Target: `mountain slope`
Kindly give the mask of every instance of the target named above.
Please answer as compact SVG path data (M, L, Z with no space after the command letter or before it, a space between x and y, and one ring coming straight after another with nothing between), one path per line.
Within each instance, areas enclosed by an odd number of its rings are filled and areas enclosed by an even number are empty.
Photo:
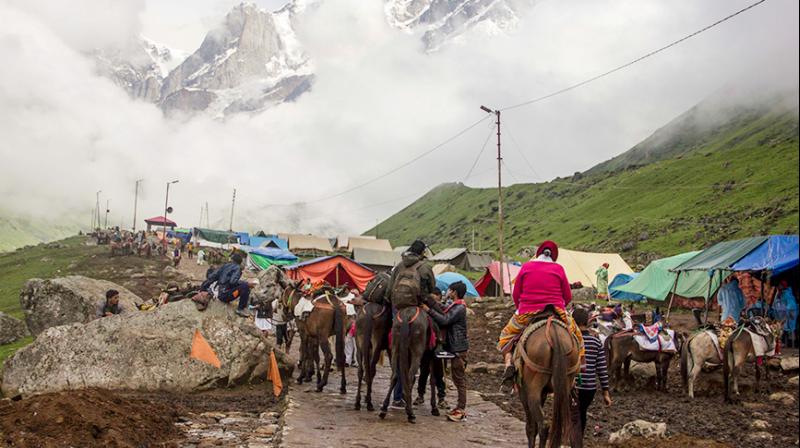
M587 174L545 183L514 185L504 190L504 207L506 215L506 244L511 254L545 239L553 239L568 248L622 252L631 259L644 263L651 258L699 248L724 239L771 233L798 233L798 123L797 106L792 109L769 108L767 113L732 116L731 120L709 128L692 139L702 143L674 157L660 156L663 160L610 172L609 168L588 170ZM470 246L475 231L476 248L496 249L496 190L470 188L460 184L447 184L438 187L378 226L380 234L400 246L420 236L438 249L447 246ZM664 127L663 135L675 133L675 142L682 139L680 128Z

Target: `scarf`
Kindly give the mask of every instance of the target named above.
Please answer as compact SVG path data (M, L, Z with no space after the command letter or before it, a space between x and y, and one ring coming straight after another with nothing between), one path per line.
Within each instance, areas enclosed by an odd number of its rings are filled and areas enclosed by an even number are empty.
M464 299L458 299L449 304L444 310L445 315L450 309L456 305L462 305L466 306Z
M537 261L552 262L554 261L548 256L544 254L540 254L535 260Z

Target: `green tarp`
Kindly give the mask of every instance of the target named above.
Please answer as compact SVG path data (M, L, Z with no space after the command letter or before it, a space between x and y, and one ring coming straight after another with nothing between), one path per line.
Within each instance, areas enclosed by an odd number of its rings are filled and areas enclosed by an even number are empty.
M262 270L267 268L272 265L290 265L296 263L296 260L282 260L264 256L251 252L249 255L251 261Z
M691 260L703 252L695 251L653 261L635 278L631 282L615 288L614 290L643 295L649 299L663 301L668 297L678 273L671 270L684 263ZM689 298L701 297L707 298L710 277L706 271L687 271L681 273L675 293L681 296ZM714 276L711 291L712 296L719 287L719 276Z
M765 242L769 238L765 237L754 237L732 241L720 242L709 248L704 250L694 257L682 263L673 269L675 271L701 271L726 270L746 255Z
M238 235L234 233L230 232L207 229L197 228L196 231L197 236L202 239L207 241L222 244L238 243Z

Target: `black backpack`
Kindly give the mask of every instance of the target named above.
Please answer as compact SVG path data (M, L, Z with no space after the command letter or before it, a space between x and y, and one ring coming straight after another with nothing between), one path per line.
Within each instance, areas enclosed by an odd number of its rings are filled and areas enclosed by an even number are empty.
M377 274L367 285L362 297L368 302L379 303L383 303L391 279L389 274L381 272Z

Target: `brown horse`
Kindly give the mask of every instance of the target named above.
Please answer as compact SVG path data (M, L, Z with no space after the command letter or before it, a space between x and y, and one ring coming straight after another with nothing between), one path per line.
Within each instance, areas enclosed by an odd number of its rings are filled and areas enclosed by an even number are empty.
M361 409L362 387L362 381L366 379L366 390L365 403L368 411L374 411L372 400L372 386L376 371L376 366L381 356L382 351L388 350L388 336L391 325L391 310L387 304L368 302L361 309L356 319L356 338L358 369L358 385L355 406L356 411Z
M565 324L551 316L544 320L532 323L533 329L524 333L515 350L515 363L518 369L520 381L519 396L526 415L526 431L529 448L533 448L538 435L539 446L543 448L548 444L552 447L560 447L563 439L571 437L572 427L570 405L570 396L574 380L580 368L578 343ZM552 419L549 425L545 422L542 406L551 390L554 394Z
M302 355L305 359L304 369L309 369L311 361L316 367L317 384L316 391L321 392L327 383L331 365L334 358L330 345L329 336L335 336L335 359L337 368L341 375L340 393L346 394L346 386L344 342L347 328L345 324L345 306L338 298L332 288L324 287L314 300L314 307L304 322L301 335L304 351ZM320 348L324 356L324 364L320 366L319 353Z
M655 363L656 371L656 390L667 392L667 376L669 367L673 358L681 349L682 335L675 333L676 352L668 351L648 351L642 350L634 338L634 333L630 331L623 331L607 338L605 342L610 375L615 390L619 390L624 366L624 377L628 378L631 360L641 363Z
M744 323L727 340L723 353L723 374L725 389L725 401L730 403L734 401L733 395L739 395L738 382L738 377L745 363L756 358L755 348L751 334L743 329ZM758 362L754 362L756 382L755 391L758 392L761 388L761 371L763 366L765 378L765 389L768 394L770 388L769 369L766 365L760 366ZM783 321L768 322L764 320L770 331L778 333L777 339L780 339L780 332L784 325Z
M416 419L413 409L413 380L420 366L421 359L427 345L427 339L429 328L427 313L417 306L410 306L398 310L392 326L391 363L392 373L389 389L378 416L382 419L386 417L392 392L398 381L400 381L406 406L407 419L409 423L415 423Z

